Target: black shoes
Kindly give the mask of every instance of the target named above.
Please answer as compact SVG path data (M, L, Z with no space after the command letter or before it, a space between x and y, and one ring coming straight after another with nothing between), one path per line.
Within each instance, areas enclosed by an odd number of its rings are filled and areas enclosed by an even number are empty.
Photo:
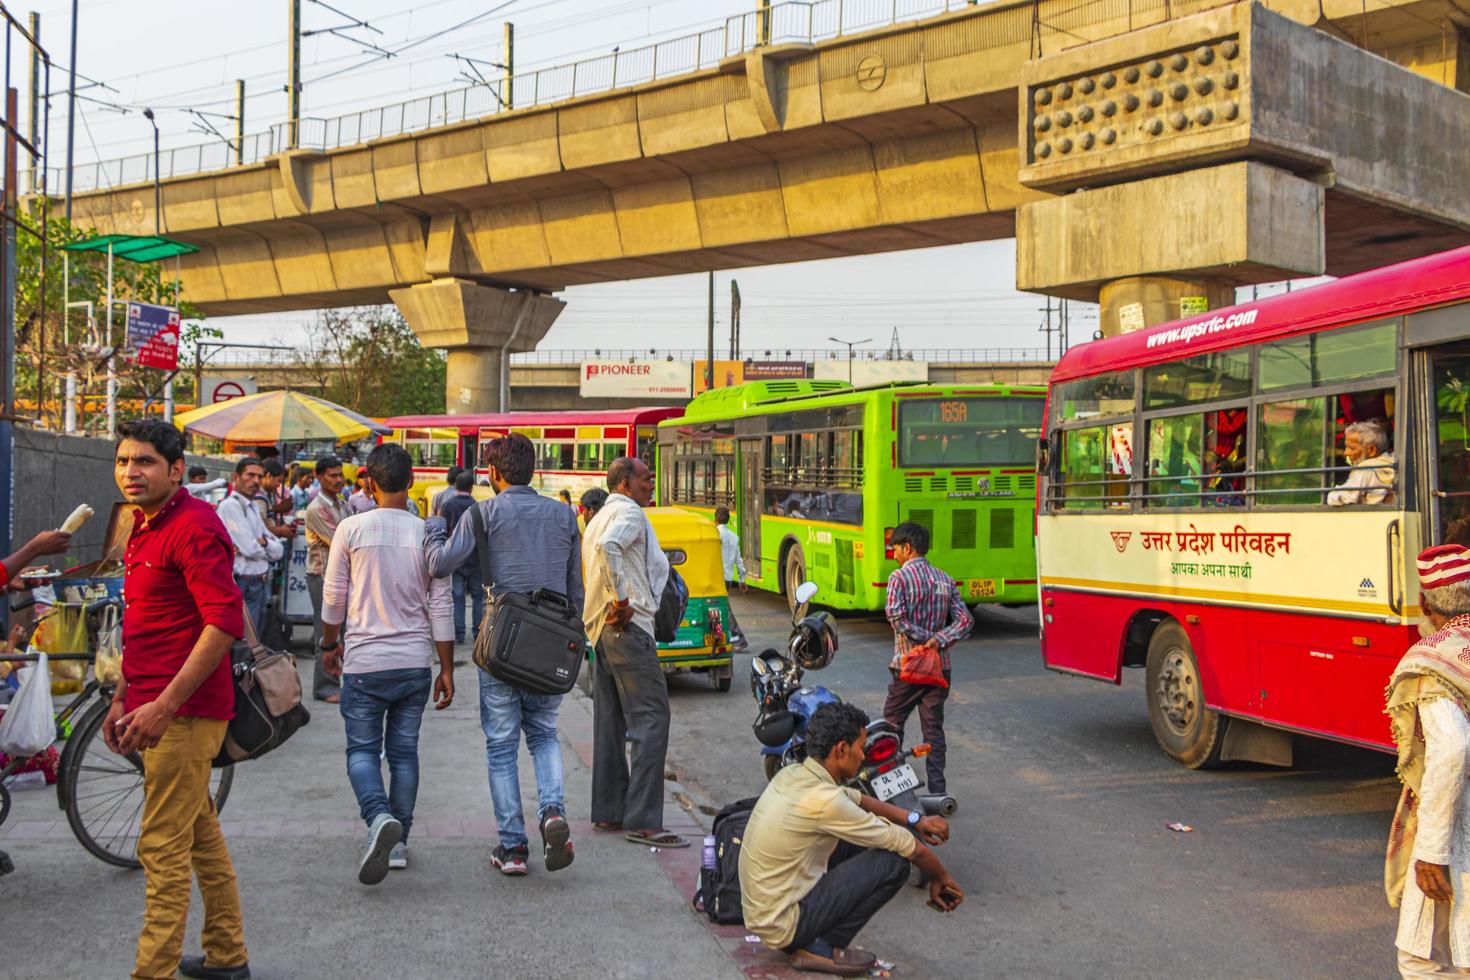
M247 963L231 967L214 967L205 965L205 956L185 956L181 959L179 970L184 976L201 980L250 980L251 974Z
M574 850L570 840L569 826L564 816L558 810L551 810L540 823L540 831L543 842L543 856L547 870L553 872L568 867L574 860Z

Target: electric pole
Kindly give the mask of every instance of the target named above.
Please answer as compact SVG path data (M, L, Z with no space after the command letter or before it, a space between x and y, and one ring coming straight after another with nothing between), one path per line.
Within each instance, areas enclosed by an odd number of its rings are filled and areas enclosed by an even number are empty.
M72 18L70 44L67 133L65 186L64 199L64 215L69 223L72 216L74 142L76 99L76 75L78 16L78 0L72 0L71 10Z
M503 51L504 73L503 93L501 101L503 106L507 108L514 108L513 88L514 64L514 25L507 21L503 28Z
M236 164L241 166L244 162L245 115L245 84L243 79L236 79Z
M731 305L730 320L731 324L730 345L730 359L739 360L740 356L740 327L741 297L737 281L731 280Z
M301 16L301 0L288 0L289 14L288 28L289 32L288 97L288 149L296 149L299 145L300 104L301 89L300 66ZM238 114L243 116L243 111Z
M39 42L41 18L39 13L31 12L29 16L29 28L34 43L31 47L31 54L29 72L29 96L28 138L32 148L30 176L30 190L34 195L39 188L40 113L41 109L41 66Z
M705 372L705 390L713 389L714 367L715 285L713 271L709 271L708 276L707 333L707 354Z

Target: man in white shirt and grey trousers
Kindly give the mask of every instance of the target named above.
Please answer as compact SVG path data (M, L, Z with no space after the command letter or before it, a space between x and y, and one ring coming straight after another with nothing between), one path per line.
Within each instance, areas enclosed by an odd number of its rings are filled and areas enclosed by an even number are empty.
M670 714L666 682L659 664L653 621L669 572L669 563L642 508L651 500L654 479L643 461L625 456L614 461L608 472L609 499L587 526L581 549L586 582L583 622L597 653L594 680L594 752L591 818L597 831L621 832L631 842L662 847L687 847L689 841L663 828L664 767L669 734ZM631 768L625 754L625 742L631 742Z
M234 544L233 574L257 637L264 635L266 615L270 596L271 565L281 558L284 550L281 539L268 531L253 498L259 492L264 471L260 460L252 455L240 460L236 467L235 488L218 507L217 512Z
M321 658L326 672L342 678L340 707L347 743L347 772L370 836L357 871L361 884L379 884L390 870L408 867L407 839L412 823L419 778L418 741L423 714L430 695L430 652L438 653L439 673L432 686L436 710L448 707L454 697L452 597L449 580L432 578L425 555L425 522L404 508L412 478L412 459L400 445L383 443L367 457L368 491L375 499L377 508L343 518L333 536L323 577ZM379 753L386 758L391 780L385 790ZM344 622L347 626L345 655L340 635Z

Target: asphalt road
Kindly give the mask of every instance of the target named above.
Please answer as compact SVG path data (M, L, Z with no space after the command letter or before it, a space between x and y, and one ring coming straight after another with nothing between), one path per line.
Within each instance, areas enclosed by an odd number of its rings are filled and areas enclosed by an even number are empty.
M1154 746L1136 673L1121 689L1045 672L1039 661L1032 613L1000 611L983 615L974 637L957 648L948 718L950 788L962 806L941 856L969 895L962 909L943 917L925 908L921 891L907 888L865 929L858 942L897 964L899 978L1383 978L1392 974L1393 918L1381 895L1382 845L1396 792L1389 757L1302 740L1293 771L1243 765L1213 773L1188 772L1167 761ZM507 880L487 868L493 835L472 665L463 665L454 707L425 716L413 868L372 889L354 881L363 832L344 772L342 721L327 705L313 704L313 720L283 750L239 768L223 821L238 872L253 970L258 978L494 977L769 978L769 960L752 960L739 929L714 931L688 908L694 851L661 852L589 831L590 703L577 692L563 706L564 762L578 861L567 871L547 875L533 857L531 877ZM18 869L0 879L5 926L0 942L0 975L8 979L123 976L130 964L142 907L143 876L100 864L74 840L51 792L21 792L0 837ZM674 677L670 771L692 794L723 803L760 792L764 777L750 725L754 710L743 665L730 692L716 693L699 677ZM813 677L873 712L881 706L891 639L881 619L844 615L837 663ZM787 622L781 599L755 594L734 599L742 624L759 646L784 642ZM695 837L699 828L667 803L666 821ZM533 813L534 783L523 751L521 793ZM186 950L196 951L200 910L196 896ZM1168 831L1171 820L1193 825L1192 834Z
M926 909L916 891L901 895L862 933L859 943L898 965L901 975L931 977L1383 978L1393 974L1393 914L1381 888L1383 847L1397 791L1390 756L1298 738L1295 769L1239 764L1214 772L1191 772L1163 757L1154 744L1143 699L1141 671L1129 671L1121 688L1045 671L1039 656L1034 609L984 611L972 638L954 649L954 686L947 710L949 792L962 802L942 859L969 895L961 910L945 917ZM765 782L753 734L747 663L738 665L731 692L716 694L696 675L672 681L674 725L669 764L680 780L721 803L758 793ZM840 651L833 667L807 676L875 715L881 710L892 637L879 617L846 614L840 618ZM737 614L756 647L782 644L788 623L783 600L755 592L734 598ZM1194 827L1190 834L1166 829L1175 820ZM907 744L918 738L917 714L910 720Z

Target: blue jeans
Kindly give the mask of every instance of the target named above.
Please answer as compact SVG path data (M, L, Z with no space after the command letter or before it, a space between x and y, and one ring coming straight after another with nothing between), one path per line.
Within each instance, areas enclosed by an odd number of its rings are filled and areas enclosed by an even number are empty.
M472 600L473 620L472 629L468 635L472 638L478 635L478 629L483 617L486 603L478 562L473 559L454 572L452 578L452 591L454 607L454 626L456 642L464 642L467 636L465 620L465 599L467 592Z
M340 712L344 720L348 776L360 808L361 817L369 826L380 814L389 813L403 825L403 841L408 839L419 782L418 742L421 722L431 689L431 672L427 667L344 674L341 679ZM391 779L386 792L379 755L385 754Z
M557 716L562 697L533 694L498 680L480 670L480 718L485 737L490 789L498 826L500 844L507 848L526 846L528 841L522 809L517 760L522 729L534 764L538 798L538 822L554 809L564 814L563 787L563 766L557 730Z
M236 582L241 591L245 607L258 637L264 637L267 607L270 594L270 580L250 579L237 576Z

